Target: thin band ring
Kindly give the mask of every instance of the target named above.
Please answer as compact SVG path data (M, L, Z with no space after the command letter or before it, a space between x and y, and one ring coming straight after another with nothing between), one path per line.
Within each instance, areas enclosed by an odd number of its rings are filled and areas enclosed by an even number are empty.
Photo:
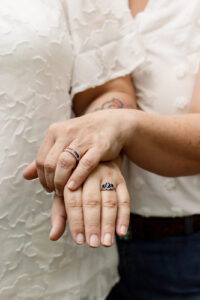
M115 186L111 183L107 182L108 183L102 184L101 189L101 191L112 191L116 190Z
M80 160L80 156L76 150L72 148L68 147L66 147L63 151L63 152L67 152L72 154L75 158L77 162Z

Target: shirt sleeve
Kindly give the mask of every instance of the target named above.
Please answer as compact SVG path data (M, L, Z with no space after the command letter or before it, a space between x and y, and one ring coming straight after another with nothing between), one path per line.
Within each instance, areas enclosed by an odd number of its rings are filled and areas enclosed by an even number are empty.
M145 53L133 18L129 9L127 0L108 0L104 1L94 0L65 0L65 5L67 12L68 24L70 29L75 57L72 78L72 96L87 89L103 84L108 81L131 73L145 61Z

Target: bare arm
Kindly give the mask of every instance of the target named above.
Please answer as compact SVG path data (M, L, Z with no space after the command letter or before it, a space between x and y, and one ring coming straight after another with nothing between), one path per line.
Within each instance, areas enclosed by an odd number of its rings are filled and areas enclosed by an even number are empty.
M200 172L200 114L192 114L169 116L165 116L153 115L138 111L127 112L127 117L129 113L130 131L129 140L125 147L125 152L132 161L141 167L147 170L160 175L176 177L177 176L183 176L196 174Z
M132 130L132 136L126 147L126 152L130 159L138 165L145 169L158 174L166 176L178 176L191 175L200 173L200 69L196 79L190 105L189 113L184 115L162 116L156 115L152 115L142 112L134 112L130 119L135 130Z
M79 116L89 106L88 112L94 112L68 121L55 124L48 129L46 136L46 140L51 141L56 139L56 143L62 151L66 144L77 150L81 158L77 167L74 170L75 164L74 159L69 155L61 153L58 161L53 157L58 157L59 153L55 152L50 158L47 156L44 164L43 153L49 151L45 141L38 152L38 167L50 166L48 160L56 162L56 173L62 175L57 180L57 185L62 189L64 184L68 179L68 187L74 190L78 188L100 161L109 161L116 158L122 149L134 163L147 170L163 176L184 176L200 173L200 114L189 113L184 115L177 115L163 116L150 114L134 109L109 109L102 111L94 111L115 97L124 103L123 105L132 105L132 108L136 108L134 90L131 88L130 79L126 78L127 82L122 88L112 82L99 89L99 93L95 94L90 97L90 101L78 111L75 98L75 110ZM68 172L66 177L63 176L62 168ZM197 90L195 97L200 94ZM82 98L79 98L79 104L81 108L80 102ZM72 171L72 175L69 179L69 175ZM66 160L66 166L63 164Z
M100 110L109 109L116 109L129 108L136 109L136 99L134 89L131 80L130 76L126 76L121 78L113 80L101 86L78 94L74 97L73 106L74 111L76 114L78 116Z
M125 151L129 158L138 165L147 170L165 176L181 176L195 174L200 172L200 114L191 114L172 116L165 116L151 115L144 112L129 110L126 117L131 116L130 121L132 128L130 128L130 138L125 148ZM83 113L88 113L107 108L136 108L136 101L133 87L129 77L124 78L109 83L103 87L99 87L76 96L74 100L74 105L75 111L79 114ZM191 101L191 105L190 112L200 112L200 72L198 73ZM85 99L90 99L90 103L86 103ZM87 110L84 109L88 105ZM93 101L91 100L97 98Z

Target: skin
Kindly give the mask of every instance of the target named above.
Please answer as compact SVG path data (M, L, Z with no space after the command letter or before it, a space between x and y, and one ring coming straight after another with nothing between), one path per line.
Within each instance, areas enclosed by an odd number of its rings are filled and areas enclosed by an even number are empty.
M54 138L57 141L60 128L66 127L65 135L71 138L64 140L72 143L73 147L81 154L81 160L76 169L67 167L68 175L65 179L66 183L68 179L68 188L74 190L78 188L97 165L101 161L105 161L113 159L117 157L122 149L129 158L140 167L159 175L170 177L194 175L200 173L200 137L199 130L200 126L199 103L200 92L199 90L200 76L198 73L192 97L190 110L188 114L182 115L165 116L153 115L133 109L113 110L107 110L106 112L96 111L89 115L77 119L64 124L56 125L48 137ZM123 89L122 94L118 94L119 92L113 81L112 86L108 85L98 88L96 100L110 101L108 95L124 101L127 99L134 98L134 93L127 88ZM86 94L86 103L90 99L94 100L96 91L93 90ZM30 169L32 168L32 173L36 172L33 163ZM79 99L84 99L84 94L78 95ZM79 116L84 110L80 108ZM42 145L44 150L46 145ZM44 163L43 168L45 169Z
M134 18L138 13L143 11L148 3L148 0L129 0L129 6L133 16Z
M64 187L74 168L87 171L87 175L99 164L99 151L100 147L104 152L107 148L107 152L103 161L109 161L118 157L122 148L122 144L115 140L115 136L109 128L109 120L103 116L107 114L109 119L110 112L115 110L120 111L127 108L136 108L136 102L134 90L129 76L108 82L104 86L89 90L76 96L74 100L74 109L77 116L87 113L84 116L62 122L55 123L50 126L47 131L43 142L39 150L35 162L30 166L37 168L37 174L42 185L49 192L56 191L56 195L63 196ZM76 159L70 153L62 151L67 146L76 149L82 159L76 168ZM93 124L96 115L100 116L98 127L99 135L94 134L90 136L90 130L93 131ZM24 173L24 177L28 179L30 173L36 175L35 169L27 168ZM84 118L87 124L85 127L80 127ZM95 159L92 163L88 158L92 154ZM108 139L112 146L113 150L108 149ZM81 185L87 177L83 174ZM82 140L75 133L79 131ZM108 106L109 109L104 110L103 108ZM125 140L125 136L122 136L121 139ZM76 135L76 139L74 139L74 135ZM123 127L126 128L126 123ZM97 145L94 147L90 146Z
M64 190L64 206L63 203L63 199L56 195L54 201L52 209L52 217L51 221L53 226L50 235L50 240L56 240L64 233L66 221L66 217L68 217L69 225L74 241L80 245L86 241L89 246L95 248L99 246L100 244L106 247L111 247L114 241L115 227L116 222L116 231L118 235L123 236L125 235L128 227L130 210L130 201L125 182L121 174L119 166L116 162L111 162L104 164L99 164L97 168L92 172L85 182L82 187L75 191L70 191L66 186ZM101 186L104 181L111 182L115 185L116 189L115 191L101 191Z
M127 233L130 211L130 201L125 182L120 171L120 156L115 161L98 165L93 171L84 183L81 188L73 192L67 186L62 185L61 190L57 191L52 209L52 229L50 235L50 240L57 240L65 232L66 219L68 215L70 229L75 242L80 245L86 241L90 247L98 247L100 244L107 247L111 246L114 240L115 224L116 222L116 231L118 235L123 236ZM102 88L98 88L89 90L76 96L74 100L74 109L77 115L85 114L108 109L113 109L136 108L133 86L128 76L123 78L110 82L103 87L105 93L102 95ZM24 172L25 179L35 179L40 173L40 169L36 168L35 161ZM56 184L50 179L45 177L49 173L44 171L44 175L44 179L40 180L46 190L50 192L54 190ZM106 182L111 182L116 186L116 191L100 191L101 184ZM62 156L69 156L75 164L74 156L68 153L61 153ZM124 91L128 88L132 97L126 97ZM62 181L65 175L65 170L61 174ZM87 102L83 99L91 99L91 102ZM49 177L54 178L56 172ZM63 200L63 190L64 192L64 203ZM57 174L60 175L60 169ZM118 95L121 99L116 98ZM65 139L65 131L63 136Z
M65 128L66 142L70 135L71 140L80 142L74 148L81 154L82 160L87 149L87 159L84 163L80 163L71 175L71 168L68 174L71 179L75 183L73 187L68 185L68 189L77 190L100 161L110 160L116 158L123 148L126 155L135 163L144 169L159 175L170 177L193 175L200 173L200 114L195 112L182 115L163 116L153 115L134 109L109 109L102 111L97 111L75 119L60 123L54 128L55 132L51 130L52 139L56 139L61 132L61 128ZM199 75L198 75L191 102L193 105L193 111L199 101ZM97 107L101 103L107 102L111 94L107 92L101 96L97 97ZM127 101L125 90L123 93L124 101ZM64 133L60 138L64 141ZM34 163L29 169L34 169ZM41 147L46 147L45 142ZM89 149L84 147L89 145ZM70 159L74 158L70 154ZM108 88L110 83L107 83ZM80 150L77 146L80 145Z

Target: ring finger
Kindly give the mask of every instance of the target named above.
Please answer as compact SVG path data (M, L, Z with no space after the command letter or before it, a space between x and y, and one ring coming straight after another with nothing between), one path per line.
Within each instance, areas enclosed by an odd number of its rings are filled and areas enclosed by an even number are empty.
M101 244L107 247L113 246L112 245L114 241L115 225L117 213L117 198L116 191L114 190L103 190L101 191L102 205L101 227Z

